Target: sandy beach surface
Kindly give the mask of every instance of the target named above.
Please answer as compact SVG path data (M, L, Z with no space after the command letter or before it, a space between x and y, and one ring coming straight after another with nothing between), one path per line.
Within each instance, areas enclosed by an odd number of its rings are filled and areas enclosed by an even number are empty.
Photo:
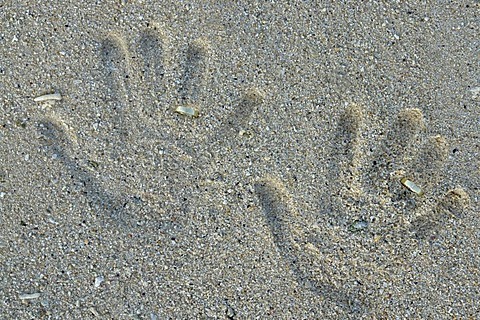
M479 319L480 309L480 41L480 5L479 1L368 1L356 3L308 1L46 1L4 0L0 2L0 319Z

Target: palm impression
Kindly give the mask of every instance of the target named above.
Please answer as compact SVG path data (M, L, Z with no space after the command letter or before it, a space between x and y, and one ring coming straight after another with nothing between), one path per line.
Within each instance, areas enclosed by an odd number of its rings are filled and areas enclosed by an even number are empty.
M379 301L389 295L393 297L398 287L388 285L413 263L410 254L418 248L418 243L431 240L450 219L460 219L469 204L469 195L461 188L451 189L445 193L437 190L441 185L443 166L447 158L448 146L445 138L441 136L424 137L426 128L421 110L415 109L401 110L391 125L383 142L371 146L363 136L367 121L362 108L357 105L350 105L341 117L332 146L329 174L325 179L327 192L319 201L321 205L319 216L301 214L301 205L295 203L282 182L276 177L265 177L257 182L255 189L279 252L289 265L298 282L323 298L332 301L336 307L350 315L367 312L371 309L385 304ZM375 292L383 292L381 296L375 296Z
M99 216L107 217L106 223L113 222L128 229L169 214L175 219L179 212L187 210L190 188L199 183L198 176L206 177L212 171L203 164L210 162L204 160L199 164L198 159L212 157L212 149L220 144L231 142L219 139L220 135L233 135L246 126L250 115L263 101L263 95L256 89L249 89L214 130L204 134L199 130L205 126L201 117L209 111L203 102L211 81L213 51L206 39L195 39L176 55L172 52L169 38L157 25L145 30L129 45L125 38L115 33L108 34L101 44L99 52L99 66L102 71L102 78L107 90L104 105L96 110L97 116L93 124L95 136L80 139L78 133L80 129L52 106L48 116L40 120L39 129L52 154L58 156L87 197L90 205ZM175 56L180 56L178 64Z

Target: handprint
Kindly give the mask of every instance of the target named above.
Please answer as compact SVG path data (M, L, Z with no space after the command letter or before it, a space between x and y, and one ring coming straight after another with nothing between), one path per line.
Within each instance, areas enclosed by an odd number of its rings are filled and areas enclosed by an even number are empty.
M423 140L425 126L422 113L417 109L407 109L400 111L382 144L375 149L369 150L367 142L362 135L366 119L362 108L356 105L350 105L340 119L335 140L332 145L331 165L326 188L330 192L321 198L322 205L320 221L314 221L315 215L309 218L299 213L299 204L293 203L283 183L274 177L264 177L256 183L256 193L281 256L288 262L299 283L323 297L328 297L347 314L363 314L380 306L382 297L372 294L378 292L384 292L384 296L389 296L386 283L391 284L398 273L411 265L409 255L419 241L428 241L450 217L459 218L469 205L469 195L461 188L455 188L439 196L435 188L441 180L442 167L447 158L448 146L445 138L437 135ZM415 190L407 181L414 183L421 191Z
M129 230L152 219L176 220L179 212L187 210L190 187L195 184L189 179L196 174L207 178L213 169L196 163L196 159L202 157L215 157L212 151L217 145L231 143L219 138L245 127L251 112L262 103L263 96L257 89L249 89L220 123L216 132L208 134L194 140L185 138L187 131L197 124L201 126L201 117L209 111L202 104L202 96L209 83L212 50L206 39L197 39L188 45L182 56L181 63L174 64L169 38L158 25L154 25L141 33L134 45L129 46L123 36L115 33L109 33L101 43L99 53L103 80L107 89L106 98L94 125L99 134L82 141L77 138L75 126L64 116L57 115L54 107L49 107L49 115L39 118L39 128L46 145L50 147L50 153L58 156L73 177L82 184L86 196L98 215L110 218L106 223L111 222ZM178 107L190 108L201 115L199 119L175 113ZM88 151L92 145L103 147L94 158Z

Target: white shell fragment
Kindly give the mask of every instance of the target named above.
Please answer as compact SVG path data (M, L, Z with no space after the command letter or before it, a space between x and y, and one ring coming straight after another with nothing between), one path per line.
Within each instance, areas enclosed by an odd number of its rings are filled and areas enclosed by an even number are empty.
M47 94L34 98L34 101L37 102L41 102L53 100L58 100L58 101L62 99L62 96L58 93L54 93L50 94Z
M422 196L424 195L424 191L412 181L404 177L404 178L401 179L401 182L406 188L420 196Z
M178 106L175 110L175 112L179 113L179 114L188 116L193 117L198 117L199 115L198 109L195 108L191 106Z
M363 220L358 220L354 222L349 226L349 231L354 232L363 230L367 228L369 223Z
M104 277L102 276L97 276L95 279L95 284L94 284L96 288L98 288L104 280Z
M22 300L30 300L39 298L41 295L41 293L26 293L22 294L19 294L19 298Z

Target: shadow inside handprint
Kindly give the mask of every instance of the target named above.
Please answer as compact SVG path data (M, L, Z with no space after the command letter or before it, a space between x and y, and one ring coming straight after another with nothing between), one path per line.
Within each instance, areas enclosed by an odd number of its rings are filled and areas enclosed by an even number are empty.
M321 297L328 299L349 314L363 313L366 305L358 300L356 285L353 281L345 285L348 280L348 271L341 267L333 252L322 252L323 248L317 248L309 241L310 227L297 211L282 183L273 177L267 177L255 183L255 191L259 199L260 204L264 212L274 240L283 259L288 263L299 283ZM333 239L323 239L328 242Z
M420 109L405 109L399 112L383 142L373 151L373 155L366 155L368 143L362 135L366 120L362 108L357 105L349 105L342 116L337 131L337 137L333 144L332 162L329 181L340 181L332 186L335 196L333 206L349 208L348 210L331 210L332 218L345 227L359 220L372 222L372 227L386 230L394 225L403 229L410 227L412 231L418 220L430 219L432 223L431 228L434 233L434 221L450 215L450 211L463 211L469 202L468 195L460 188L449 191L438 199L437 187L442 178L443 169L448 153L448 145L445 138L439 135L423 139L426 126ZM414 193L401 183L402 177L415 182L425 193L425 197ZM445 202L452 205L445 206Z
M126 219L133 216L130 212L127 216L126 211L132 211L132 204L141 200L134 197L129 198L108 190L104 187L87 166L80 165L80 160L67 149L71 147L72 142L66 133L62 123L57 119L53 117L48 117L41 120L38 125L39 131L45 140L45 144L49 147L51 154L57 156L75 180L75 183L80 183L83 187L85 195L89 200L89 203L93 210L100 215L109 217L114 220L116 225L124 226L133 225L132 221L127 221Z

